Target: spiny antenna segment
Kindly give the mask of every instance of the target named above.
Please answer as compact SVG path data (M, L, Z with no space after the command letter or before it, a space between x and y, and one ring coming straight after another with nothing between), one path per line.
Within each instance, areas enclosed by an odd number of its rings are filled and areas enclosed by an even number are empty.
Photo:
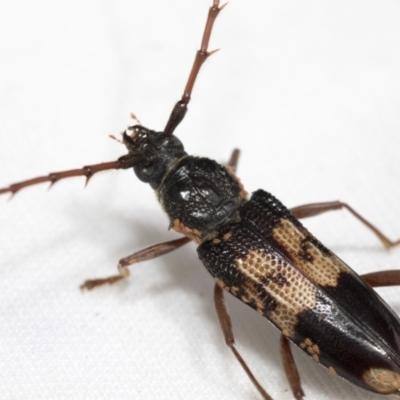
M8 187L4 188L0 188L0 195L9 193L13 196L19 191L24 188L46 182L50 182L50 187L60 180L67 178L81 176L86 176L86 185L91 177L96 173L107 170L118 169L126 169L132 166L132 162L125 156L124 156L115 161L108 162L86 166L82 168L52 173L45 176L38 177L12 184Z
M192 91L200 69L202 65L207 58L218 50L208 51L208 47L211 34L214 23L219 13L226 5L219 7L219 0L215 0L209 10L201 44L201 48L197 51L194 63L187 82L182 98L175 104L164 131L165 136L171 136L176 128L184 118L187 111L187 107L190 101Z

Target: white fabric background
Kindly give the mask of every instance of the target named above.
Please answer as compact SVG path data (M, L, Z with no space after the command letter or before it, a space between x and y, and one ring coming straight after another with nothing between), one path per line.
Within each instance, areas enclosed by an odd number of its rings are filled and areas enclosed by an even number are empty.
M193 244L162 258L133 267L131 279L123 284L83 293L77 288L84 279L114 274L118 259L149 244L178 237L167 230L167 220L150 189L136 180L131 171L102 173L83 191L83 179L64 180L47 193L45 184L20 193L10 202L0 197L0 399L39 399L260 399L254 388L224 344L212 304L213 281L199 261ZM310 202L340 199L349 203L394 239L400 236L400 2L387 0L297 1L232 0L218 18L210 47L222 49L208 61L201 72L186 119L176 132L191 153L226 161L235 146L242 150L238 173L250 192L262 187L278 196L289 207ZM128 114L133 110L146 127L162 129L176 100L180 97L200 40L210 0L35 1L17 0L0 5L0 186L46 173L113 159L125 153L123 147L107 138L129 124ZM228 298L238 347L258 378L276 400L292 398L279 361L278 334L270 324L237 300ZM304 221L321 240L360 273L400 267L400 248L385 252L375 237L344 211ZM294 351L308 399L380 399L329 374L298 350ZM399 288L379 290L396 312L400 313Z

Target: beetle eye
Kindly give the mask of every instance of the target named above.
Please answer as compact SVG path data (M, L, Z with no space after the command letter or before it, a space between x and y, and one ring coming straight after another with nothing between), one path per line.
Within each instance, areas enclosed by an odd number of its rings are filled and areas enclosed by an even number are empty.
M145 175L149 176L149 177L153 175L154 171L155 168L154 163L149 163L149 165L145 167L142 168L142 173Z

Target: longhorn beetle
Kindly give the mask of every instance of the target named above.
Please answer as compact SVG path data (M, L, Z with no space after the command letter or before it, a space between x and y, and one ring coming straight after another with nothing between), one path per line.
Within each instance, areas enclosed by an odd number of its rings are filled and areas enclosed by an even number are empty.
M329 251L311 236L283 209L276 200L263 192L256 192L250 201L238 184L232 170L236 165L237 153L233 153L228 171L208 160L184 158L178 140L174 139L172 150L167 150L166 161L173 152L177 159L171 162L172 170L190 161L195 165L189 180L196 182L194 196L186 186L187 176L183 173L176 181L171 171L167 176L163 168L157 177L159 164L151 165L146 152L137 154L130 158L123 157L120 162L102 163L99 169L127 168L134 164L143 179L143 173L157 178L151 185L157 189L159 184L167 190L172 190L173 207L164 200L164 207L174 216L170 223L174 229L186 233L190 238L201 242L200 256L212 273L217 275L216 297L217 307L226 338L230 341L229 319L221 303L222 293L219 288L223 287L267 317L280 327L284 335L292 339L318 362L323 360L331 371L341 372L351 381L368 381L369 388L379 392L397 389L397 376L388 373L387 369L377 371L372 364L369 369L356 362L349 371L340 359L336 358L337 352L330 353L321 346L334 336L325 333L328 326L342 323L340 318L332 319L333 311L324 295L329 294L344 312L351 311L343 306L341 298L335 298L342 292L335 293L343 282L351 287L350 296L355 282L374 299L382 323L377 326L362 326L368 330L372 330L372 340L379 342L385 350L390 351L382 340L389 332L381 327L391 318L391 328L398 334L397 318L388 311L381 312L379 301L357 277L351 282L351 274ZM214 169L229 183L225 189L233 191L221 205L220 191L224 184L213 186L208 179L203 180L196 168L200 171ZM124 142L134 153L135 145L131 143L147 134L150 139L157 136L139 124L125 131ZM207 198L206 203L199 206L200 210L188 214L189 222L184 222L181 202L192 197ZM294 208L292 213L298 217L310 216L338 207L337 203L323 206ZM299 283L305 293L300 312L294 308L280 310L282 303L295 301L297 292L289 292ZM178 103L164 131L171 134L183 117L182 103ZM294 375L294 363L286 361L287 374L298 398L300 398L300 382ZM343 352L349 344L345 341L359 339L362 332L356 329L360 322L367 323L364 317L361 321L354 320L354 337L343 335ZM77 174L90 175L90 169L73 172L28 182L29 185L45 180L50 181ZM385 284L400 283L397 272L387 273L380 272L377 277L384 279ZM218 210L216 218L205 221L199 214L206 205ZM89 289L104 282L111 283L120 279L120 275L104 281L98 280L87 281L82 287ZM232 282L217 269L231 267L237 275ZM300 322L315 318L307 335L299 328L306 329ZM28 184L15 185L3 189L2 193L13 193ZM312 297L319 300L314 303L322 307L317 311L304 302ZM283 354L290 355L287 340L282 339ZM215 1L209 22L217 15L219 7ZM172 244L173 249L185 243L187 239L180 239ZM261 264L259 273L252 270L255 259ZM188 102L190 86L183 98L183 110ZM291 246L287 246L285 235L294 237ZM323 291L319 296L310 296L317 289ZM257 386L263 397L269 398L261 387ZM129 264L132 258L125 258L121 265ZM224 260L222 255L227 253L233 260ZM384 243L389 244L377 231L373 229ZM396 351L391 356L398 366ZM189 82L189 86L195 83L195 75ZM387 340L393 347L393 340L390 336ZM254 377L247 371L254 383L258 385ZM208 34L203 44L208 46ZM373 358L373 354L369 350L366 355ZM194 65L200 67L201 62L197 60ZM302 274L311 278L306 282ZM163 253L164 247L155 247ZM240 357L233 346L234 355ZM287 288L289 294L282 294ZM154 246L150 254L154 255ZM290 318L284 316L293 313ZM349 303L354 304L354 297Z

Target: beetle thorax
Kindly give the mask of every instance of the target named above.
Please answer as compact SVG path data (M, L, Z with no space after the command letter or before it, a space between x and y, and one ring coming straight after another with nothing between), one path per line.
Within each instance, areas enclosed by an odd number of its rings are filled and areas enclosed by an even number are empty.
M170 218L170 227L198 242L214 237L221 226L239 221L239 208L246 199L246 194L236 177L230 170L210 159L187 156L178 161L162 182L157 192L159 200Z

